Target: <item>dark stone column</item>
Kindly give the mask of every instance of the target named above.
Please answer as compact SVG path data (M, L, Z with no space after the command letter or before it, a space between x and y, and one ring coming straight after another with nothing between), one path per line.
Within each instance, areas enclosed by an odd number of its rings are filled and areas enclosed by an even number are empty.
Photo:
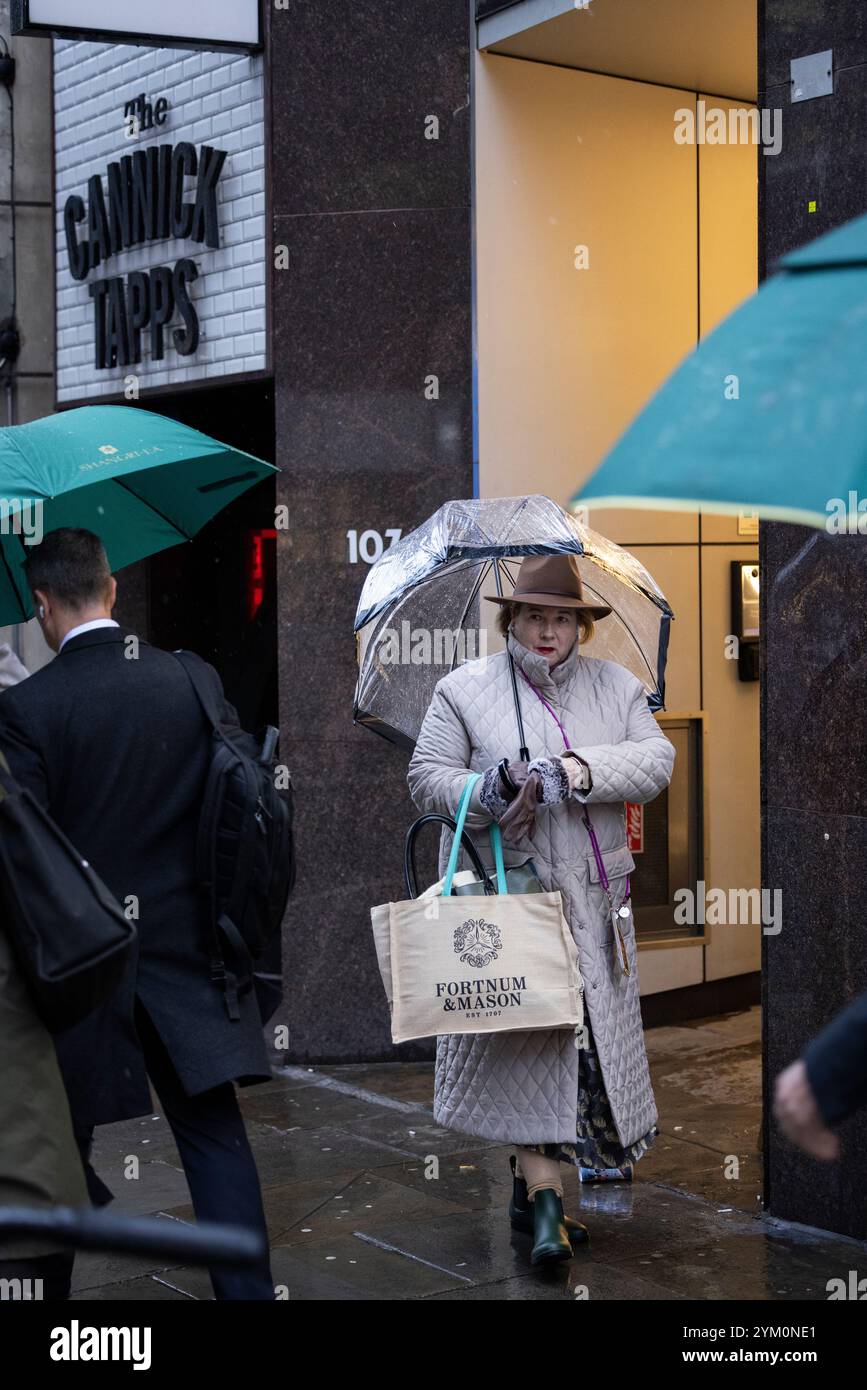
M867 855L867 538L828 536L823 532L780 524L761 525L763 672L761 731L763 884L783 891L783 927L779 936L763 938L763 990L766 1111L770 1109L774 1077L801 1054L809 1039L867 985L867 940L863 886ZM783 111L783 150L777 157L760 157L760 248L767 273L782 254L867 210L867 14L861 0L766 0L760 7L760 103ZM867 1234L867 1115L854 1116L843 1128L842 1160L832 1166L813 1161L783 1138L768 1112L766 1119L765 1188L769 1210L775 1215L862 1238ZM833 48L834 95L792 105L789 99L789 60ZM816 439L816 463L821 468L824 441Z
M149 604L148 559L126 567L122 572L118 580L117 602L112 615L119 623L143 637L148 638L150 623Z
M296 795L299 874L285 929L286 1004L279 1018L290 1026L289 1060L345 1061L393 1058L385 1001L374 957L369 906L402 895L402 838L415 812L405 784L407 755L351 721L356 665L353 618L368 564L350 564L347 530L413 529L446 499L472 495L471 210L469 80L470 40L468 0L296 0L270 15L271 177L274 246L286 248L287 268L272 271L278 500L289 508L289 530L278 533L280 704L283 756L291 768ZM430 1044L400 1048L402 1057L431 1056ZM425 377L439 378L439 400L425 399ZM439 139L424 138L429 116L439 120Z

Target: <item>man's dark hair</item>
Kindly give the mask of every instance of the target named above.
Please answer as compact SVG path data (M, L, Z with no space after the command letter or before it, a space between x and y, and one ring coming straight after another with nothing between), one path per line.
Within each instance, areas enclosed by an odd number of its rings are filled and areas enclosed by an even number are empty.
M61 528L46 533L41 543L28 549L24 570L31 591L41 590L69 607L78 608L107 598L111 572L105 550L99 536L84 528Z

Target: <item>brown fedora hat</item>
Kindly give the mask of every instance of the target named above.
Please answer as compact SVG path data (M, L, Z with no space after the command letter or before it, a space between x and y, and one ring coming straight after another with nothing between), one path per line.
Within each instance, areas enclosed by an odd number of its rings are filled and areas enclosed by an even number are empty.
M584 600L581 579L567 554L525 556L520 566L514 591L509 595L483 595L487 600L499 603L519 602L548 606L577 608L597 620L611 614L612 610L609 606L589 603Z

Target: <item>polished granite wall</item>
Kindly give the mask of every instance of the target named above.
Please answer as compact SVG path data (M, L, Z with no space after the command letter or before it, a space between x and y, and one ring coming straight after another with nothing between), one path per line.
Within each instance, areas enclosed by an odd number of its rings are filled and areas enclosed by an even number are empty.
M867 939L864 884L867 871L867 537L829 537L823 532L780 524L761 525L763 663L761 722L763 883L783 890L783 929L777 937L764 937L765 1191L771 1214L863 1238L867 1233L867 1113L843 1125L843 1158L832 1166L811 1160L781 1137L769 1112L774 1077L802 1052L808 1040L856 994L867 988ZM760 6L760 102L783 111L783 147L778 157L760 158L760 245L768 274L780 255L867 210L867 9L861 0L768 0ZM833 49L834 95L792 105L789 100L789 59Z
M472 410L469 8L465 0L355 0L294 0L290 8L270 12L271 189L274 245L285 249L286 268L272 271L278 501L289 507L289 528L278 534L279 655L282 753L291 768L296 796L298 880L287 918L284 952L286 1002L277 1020L289 1023L289 1060L343 1061L432 1055L430 1043L392 1048L370 929L369 906L402 895L402 853L405 828L416 813L406 787L407 755L351 721L356 669L353 618L368 565L350 563L348 530L413 529L446 499L472 495ZM439 400L425 399L425 377L439 378ZM424 138L429 116L439 118L439 139Z

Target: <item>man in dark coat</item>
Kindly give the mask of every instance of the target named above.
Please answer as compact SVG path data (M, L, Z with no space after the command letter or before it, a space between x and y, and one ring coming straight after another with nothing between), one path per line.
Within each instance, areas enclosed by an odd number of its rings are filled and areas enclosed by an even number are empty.
M138 943L120 989L110 1002L55 1040L77 1136L87 1159L94 1126L150 1113L149 1076L175 1135L197 1217L266 1231L259 1182L233 1086L271 1079L255 995L242 995L239 1020L230 1020L221 988L210 979L209 926L196 870L195 846L202 797L213 736L182 663L117 625L111 617L117 590L100 540L89 531L67 528L48 533L29 553L26 570L43 633L58 657L27 680L0 694L0 742L14 774L39 800L137 923ZM217 1298L274 1299L268 1259L259 1269L210 1272ZM225 701L217 672L205 662L228 727L238 727L235 710ZM92 1200L101 1205L112 1197L87 1163Z

